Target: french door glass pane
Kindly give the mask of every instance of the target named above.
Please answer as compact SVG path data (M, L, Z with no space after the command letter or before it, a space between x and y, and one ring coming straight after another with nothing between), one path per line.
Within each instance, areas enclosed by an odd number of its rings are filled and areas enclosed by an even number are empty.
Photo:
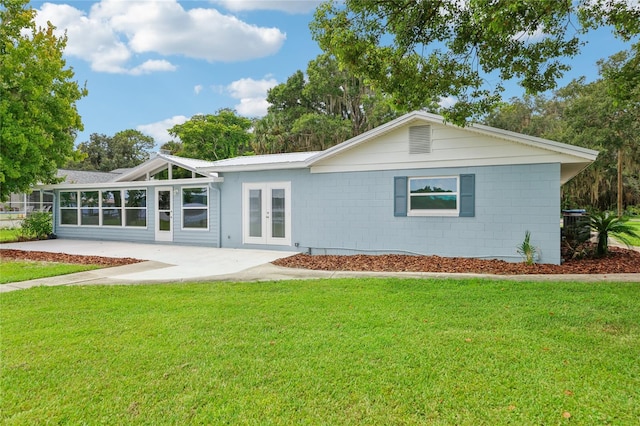
M254 237L262 237L262 191L258 189L253 189L249 191L249 236Z
M169 191L158 191L158 210L169 210L171 209L170 202L170 198L171 192Z
M271 207L272 211L271 218L272 237L281 238L285 237L285 189L272 189L271 196Z

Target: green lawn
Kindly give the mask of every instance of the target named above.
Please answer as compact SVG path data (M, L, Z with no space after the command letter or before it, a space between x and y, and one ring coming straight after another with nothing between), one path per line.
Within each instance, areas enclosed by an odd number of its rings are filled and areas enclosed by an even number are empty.
M19 228L0 228L0 243L5 243L18 241L18 239L22 236L21 229Z
M255 283L214 283L137 286L84 286L39 288L0 294L2 343L0 418L4 424L328 424L605 424L636 424L640 414L640 305L637 301L638 283L582 283L461 280L343 279Z
M640 234L640 220L632 220L628 222L628 223L633 226L636 232L636 233ZM630 238L631 242L632 245L635 246L640 247L640 238Z
M47 262L19 261L4 259L0 262L0 284L3 284L61 275L90 270L97 269L101 266L95 265L70 264Z

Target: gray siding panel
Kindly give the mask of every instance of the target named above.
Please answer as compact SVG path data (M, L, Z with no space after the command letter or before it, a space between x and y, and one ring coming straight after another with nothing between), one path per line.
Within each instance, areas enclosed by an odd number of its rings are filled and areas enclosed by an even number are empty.
M533 244L541 250L541 263L560 263L560 164L529 164L523 165L404 170L310 174L308 170L295 170L239 173L226 173L222 191L222 209L221 226L223 247L268 248L278 250L294 250L297 242L300 251L311 249L311 253L404 252L432 255L505 259L511 261L521 261L515 247L523 241L526 229L531 232ZM394 217L394 176L437 176L475 174L475 217ZM292 181L292 241L294 247L242 245L242 211L241 188L243 182L267 182L272 181Z

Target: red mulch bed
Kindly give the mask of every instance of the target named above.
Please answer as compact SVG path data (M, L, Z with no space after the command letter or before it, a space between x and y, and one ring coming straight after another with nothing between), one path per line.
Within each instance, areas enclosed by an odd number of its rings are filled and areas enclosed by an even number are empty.
M40 261L66 263L85 264L98 265L106 267L127 265L141 262L141 260L130 258L117 258L94 256L74 255L63 253L53 253L38 251L30 251L7 249L0 249L0 258L5 259Z
M602 274L625 273L640 273L640 252L620 248L612 247L608 256L600 258L590 258L575 260L569 260L560 265L537 264L529 265L498 260L487 260L464 258L453 258L434 256L391 255L353 255L349 256L329 255L312 255L300 254L272 262L276 265L285 267L318 270L341 271L409 272L466 273L494 274L505 275L538 274Z

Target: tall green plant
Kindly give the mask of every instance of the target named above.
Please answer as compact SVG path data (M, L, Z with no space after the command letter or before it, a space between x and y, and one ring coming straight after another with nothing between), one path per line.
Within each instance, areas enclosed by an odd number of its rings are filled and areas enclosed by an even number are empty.
M21 227L23 236L29 238L46 239L53 232L52 218L52 214L48 212L33 212L22 221Z
M589 225L592 230L597 233L597 246L596 253L599 257L608 254L608 240L610 235L627 245L631 246L629 237L636 238L640 238L640 236L628 222L628 218L624 217L619 217L608 211L591 214L589 220Z
M528 230L525 233L525 237L523 242L517 247L517 252L523 257L525 264L529 265L533 265L535 263L536 257L538 253L538 249L530 242L531 234Z

